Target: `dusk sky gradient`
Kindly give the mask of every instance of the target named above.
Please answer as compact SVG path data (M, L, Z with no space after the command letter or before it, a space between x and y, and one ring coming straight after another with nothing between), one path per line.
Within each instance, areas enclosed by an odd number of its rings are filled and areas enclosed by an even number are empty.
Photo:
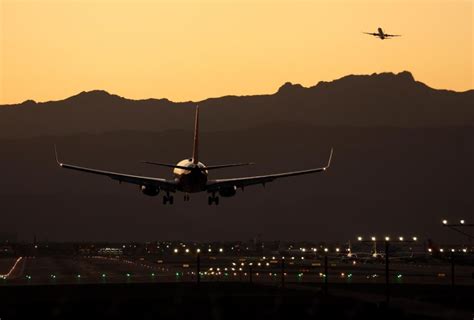
M0 0L0 104L18 103L30 98L38 101L59 100L86 90L101 89L130 98L168 98L174 101L198 100L225 95L246 95L272 93L288 80L308 87L322 80L328 81L350 74L369 74L377 72L410 70L416 79L436 88L464 91L473 88L473 1L449 0L346 1L244 0L195 1L189 0L157 1L67 0ZM403 37L385 41L363 34L362 31L373 32L380 26L388 33L402 34Z

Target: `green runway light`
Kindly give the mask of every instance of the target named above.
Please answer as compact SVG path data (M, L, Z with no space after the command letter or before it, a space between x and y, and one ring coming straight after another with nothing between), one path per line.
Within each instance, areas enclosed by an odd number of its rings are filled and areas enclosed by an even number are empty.
M402 278L402 274L398 274L397 277L398 279Z
M155 273L151 273L151 276L154 277L155 277Z
M179 276L179 272L176 272L176 276L178 277Z
M106 274L104 272L102 275L102 278L105 278L106 276Z
M127 273L126 276L129 277L131 276L130 273Z
M352 276L352 273L350 273L346 276L349 278L353 277Z

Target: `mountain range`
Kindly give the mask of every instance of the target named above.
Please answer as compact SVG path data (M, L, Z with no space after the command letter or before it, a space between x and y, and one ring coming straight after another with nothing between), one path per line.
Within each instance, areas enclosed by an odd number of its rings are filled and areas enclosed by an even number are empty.
M440 226L441 219L472 221L474 180L474 91L458 92L434 89L414 80L409 72L344 77L331 82L321 82L309 88L287 83L274 94L254 96L229 96L201 101L175 103L165 99L130 100L102 91L84 92L64 100L38 103L32 101L0 107L0 232L17 232L20 239L31 240L35 234L41 240L61 241L80 240L121 241L167 239L202 240L232 239L243 240L262 234L263 239L302 240L350 240L359 235L412 235L450 243L463 243L467 239ZM193 130L193 108L197 103L201 108L201 159L206 165L253 161L257 165L212 172L210 178L253 175L317 167L326 163L330 148L335 150L331 168L324 173L278 181L262 186L249 187L232 198L223 198L220 205L208 207L206 194L193 194L190 202L183 202L178 193L173 206L162 206L160 197L146 197L135 185L118 184L107 178L63 170L57 166L52 145L57 144L61 161L100 169L168 178L173 177L170 170L142 164L141 160L175 163L191 155Z
M173 129L185 129L191 127L193 119L192 112L188 109L198 104L202 109L202 130L238 130L276 123L301 123L319 126L357 126L438 127L474 125L474 90L459 92L433 89L414 79L411 73L405 71L397 74L389 73L366 75L351 75L329 82L320 82L314 86L306 88L297 84L285 83L275 94L250 96L227 96L195 102L174 102L164 99L131 100L100 90L83 92L63 100L38 103L31 100L26 101L20 104L0 106L0 136L7 138L73 134L78 133L94 133L123 130L159 131Z

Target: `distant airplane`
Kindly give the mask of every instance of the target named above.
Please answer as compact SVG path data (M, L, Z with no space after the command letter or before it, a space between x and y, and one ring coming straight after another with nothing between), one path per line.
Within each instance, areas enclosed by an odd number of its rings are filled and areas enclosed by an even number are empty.
M402 35L397 35L387 34L383 32L382 28L379 27L377 31L379 32L375 33L371 33L365 32L362 33L378 37L382 40L386 39L390 39L392 37L398 37Z
M168 179L131 175L88 168L62 163L58 159L58 154L55 146L56 161L60 167L84 172L106 176L120 182L124 182L138 185L142 193L149 196L157 196L161 190L167 193L163 197L163 204L173 204L174 198L170 193L174 193L178 191L185 193L184 197L184 201L190 201L189 193L204 192L211 194L208 198L208 205L219 204L219 198L216 194L225 197L230 197L235 195L238 188L244 189L247 186L259 184L263 185L276 179L325 171L330 165L333 152L332 149L326 166L319 168L257 176L223 179L208 180L208 170L250 165L254 163L236 163L210 166L206 166L198 160L199 140L198 141L199 124L199 108L196 106L193 152L192 157L181 161L176 164L169 164L146 161L143 163L173 168L174 179Z

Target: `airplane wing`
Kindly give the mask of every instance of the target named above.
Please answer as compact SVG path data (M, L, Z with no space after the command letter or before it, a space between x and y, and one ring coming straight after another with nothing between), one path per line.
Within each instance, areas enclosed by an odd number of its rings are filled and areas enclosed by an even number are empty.
M58 160L57 152L55 147L56 160L59 166L63 168L94 174L105 176L117 181L139 185L154 186L166 191L175 192L177 187L175 180L170 180L159 178L132 175L120 173L89 168L63 163Z
M241 188L252 185L260 184L264 185L277 179L282 178L288 177L308 174L326 171L330 166L331 161L333 153L333 149L331 149L330 157L326 166L320 168L316 168L298 171L294 171L281 173L257 176L236 178L224 179L209 180L206 187L208 192L215 192L219 190L219 189L232 187Z
M388 37L399 37L403 35L396 35L386 34L383 36Z
M379 34L377 33L372 33L364 32L362 33L374 36L379 36Z

